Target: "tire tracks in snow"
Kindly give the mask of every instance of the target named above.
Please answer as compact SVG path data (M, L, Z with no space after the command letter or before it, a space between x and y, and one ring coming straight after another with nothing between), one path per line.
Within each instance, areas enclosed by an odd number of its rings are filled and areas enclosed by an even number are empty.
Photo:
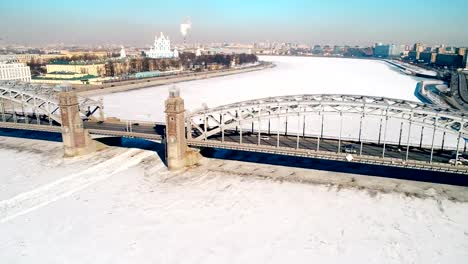
M22 215L29 213L56 201L69 196L94 184L140 163L142 160L155 154L149 151L145 151L138 149L130 149L121 154L103 162L77 173L72 174L50 183L44 185L30 191L19 194L7 200L0 201L0 223L4 223Z

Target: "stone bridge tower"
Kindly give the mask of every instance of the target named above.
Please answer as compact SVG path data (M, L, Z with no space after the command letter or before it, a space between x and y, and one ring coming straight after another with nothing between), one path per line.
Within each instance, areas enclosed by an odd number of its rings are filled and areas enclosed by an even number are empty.
M185 135L185 116L184 101L180 96L179 91L175 88L171 88L169 92L169 97L165 102L166 124L166 159L168 167L171 170L181 169L182 167L194 165L202 157L198 152L188 148Z
M62 135L64 147L64 155L67 157L71 157L85 154L93 152L96 150L96 142L92 140L87 130L84 129L82 120L80 116L78 98L75 92L71 90L71 87L62 87L62 90L59 94L59 106L61 114L62 128Z

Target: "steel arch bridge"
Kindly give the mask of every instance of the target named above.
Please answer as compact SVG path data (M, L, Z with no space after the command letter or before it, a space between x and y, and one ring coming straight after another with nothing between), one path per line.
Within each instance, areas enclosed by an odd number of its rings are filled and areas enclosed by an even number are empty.
M25 115L30 114L47 117L50 122L54 121L61 124L61 120L59 106L58 92L60 91L60 87L55 87L46 85L26 83L11 81L0 82L0 107L4 117L5 113L9 113L16 116L17 112ZM93 100L89 98L79 97L78 96L80 113L86 118L94 119L93 115L99 110L101 120L103 116L103 106L102 102Z
M381 157L386 157L386 143L390 149L390 144L385 138L388 132L387 123L394 119L401 123L398 146L399 148L403 137L403 146L399 160L408 161L411 143L410 136L416 127L426 129L426 134L430 132L432 139L430 144L424 147L431 150L427 161L433 163L434 148L444 148L444 141L447 134L455 138L456 142L456 154L458 159L459 146L464 138L468 137L468 123L466 117L466 113L447 108L410 101L380 97L354 95L322 94L302 94L304 95L281 96L245 101L217 107L198 110L186 115L187 137L189 144L196 146L228 147L234 149L248 150L247 145L254 150L264 150L281 149L282 153L293 152L304 149L309 154L319 154L321 141L327 137L323 135L324 116L335 116L337 134L333 139L337 141L336 152L341 154L343 141L360 143L359 153L361 156L363 146L366 142L382 144ZM377 139L372 140L362 137L366 127L363 122L367 118L380 119L380 126ZM349 116L357 117L353 125L356 130L355 138L343 138L342 131L344 126L349 126ZM316 138L316 142L313 147L301 142L308 138ZM311 134L305 132L311 127L318 127L322 131ZM281 141L288 137L294 140L294 144L284 145ZM435 142L437 133L443 133L442 144ZM308 117L317 117L314 122L305 123ZM402 127L405 122L407 134L402 137ZM421 133L421 140L419 147L423 147L423 130ZM288 118L290 128L288 133ZM277 126L272 130L272 124Z

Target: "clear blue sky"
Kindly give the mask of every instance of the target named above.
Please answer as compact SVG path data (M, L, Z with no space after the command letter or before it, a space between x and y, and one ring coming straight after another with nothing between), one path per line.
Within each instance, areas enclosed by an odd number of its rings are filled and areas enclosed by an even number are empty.
M164 31L177 41L182 39L178 25L187 17L191 17L193 28L187 40L204 42L221 41L231 41L246 42L267 40L303 42L309 44L370 44L376 42L411 43L420 41L429 44L447 44L468 46L468 0L307 0L271 1L261 0L232 0L228 1L202 0L195 1L181 0L79 0L75 1L61 0L0 0L0 42L34 44L55 43L59 42L83 44L113 43L120 44L141 45L150 44L154 35L160 31Z

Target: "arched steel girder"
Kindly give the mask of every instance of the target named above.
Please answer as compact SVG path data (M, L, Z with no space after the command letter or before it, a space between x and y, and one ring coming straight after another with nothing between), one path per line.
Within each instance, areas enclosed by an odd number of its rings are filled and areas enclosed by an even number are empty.
M203 109L187 115L187 124L192 129L196 129L202 134L195 139L199 140L221 132L221 130L228 129L244 124L279 117L320 114L355 114L364 116L372 116L405 120L414 124L427 127L435 127L437 131L444 131L453 134L464 136L468 136L468 124L466 120L466 113L446 108L409 101L382 97L377 97L353 95L295 95L289 96L272 97L236 103L209 109ZM214 126L205 132L200 125L200 120L205 120Z
M59 111L58 96L59 90L54 87L43 85L37 85L28 83L24 83L9 81L4 82L0 82L0 99L10 101L22 106L25 108L29 108L37 113L46 115L51 119L61 124L61 119ZM102 103L88 98L78 97L80 113L84 116L91 117L98 110L102 110L103 108Z

